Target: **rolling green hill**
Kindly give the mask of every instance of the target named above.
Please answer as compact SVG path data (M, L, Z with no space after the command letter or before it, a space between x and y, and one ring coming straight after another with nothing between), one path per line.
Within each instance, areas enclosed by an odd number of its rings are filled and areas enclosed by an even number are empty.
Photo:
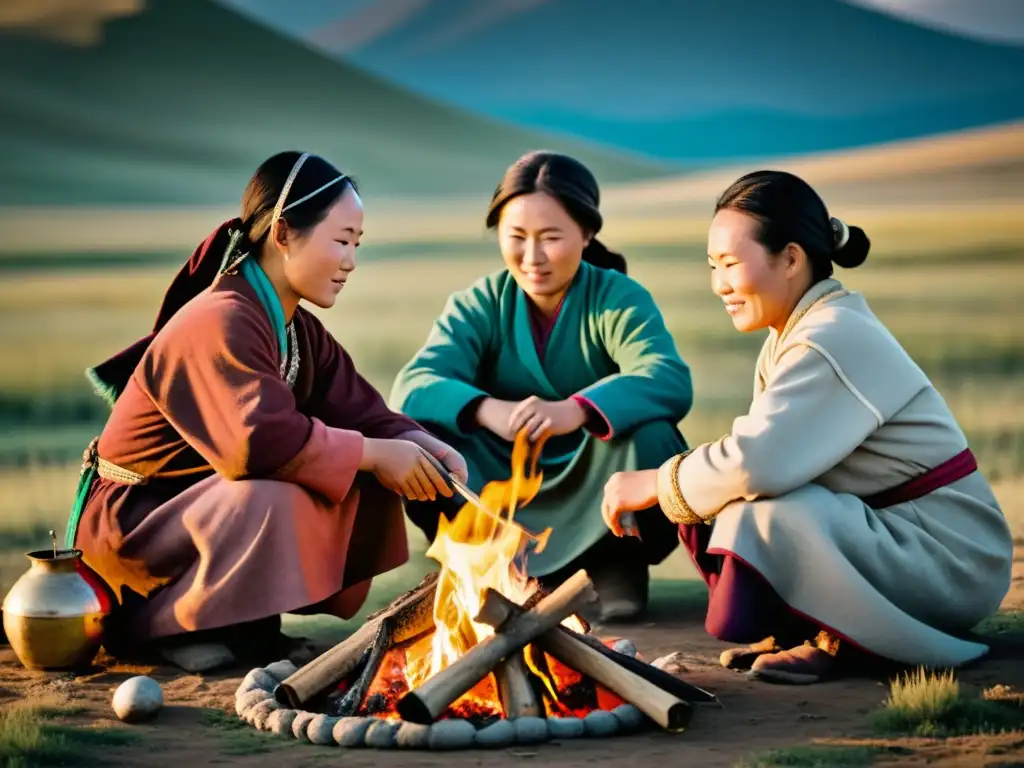
M208 0L151 0L139 15L110 22L99 45L78 48L48 40L9 35L0 37L0 205L210 205L236 203L251 172L266 156L287 148L319 152L358 177L367 196L479 194L482 206L507 164L524 151L545 146L576 154L606 183L660 174L659 164L493 122L433 103L340 62L333 61Z

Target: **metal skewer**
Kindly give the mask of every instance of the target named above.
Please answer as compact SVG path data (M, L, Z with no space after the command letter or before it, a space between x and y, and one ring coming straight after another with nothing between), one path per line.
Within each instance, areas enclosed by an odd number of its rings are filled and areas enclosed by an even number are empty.
M442 477L458 494L484 514L507 525L516 525L523 533L527 537L535 541L534 552L539 553L543 551L546 546L552 530L549 526L538 534L531 533L508 518L493 510L482 502L479 496L457 478L437 459L421 447L423 453Z

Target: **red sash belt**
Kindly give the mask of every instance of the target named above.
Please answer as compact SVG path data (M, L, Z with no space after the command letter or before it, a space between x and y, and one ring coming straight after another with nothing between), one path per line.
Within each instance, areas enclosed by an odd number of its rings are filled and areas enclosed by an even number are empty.
M957 455L919 476L897 486L862 499L865 504L874 509L883 509L920 498L969 475L979 468L975 457L970 449L966 449Z

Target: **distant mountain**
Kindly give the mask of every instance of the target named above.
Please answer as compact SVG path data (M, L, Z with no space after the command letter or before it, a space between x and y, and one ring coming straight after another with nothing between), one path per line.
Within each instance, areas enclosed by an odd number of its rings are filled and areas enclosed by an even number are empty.
M440 105L314 51L208 0L150 0L139 15L108 22L97 45L75 45L22 35L0 34L0 205L155 204L215 205L237 203L247 179L264 158L283 149L315 150L358 177L367 195L474 194L485 203L507 164L528 149L548 147L572 153L588 164L604 182L636 179L661 173L661 165L594 147L578 140L561 140Z
M991 124L1024 116L1024 48L986 43L927 28L836 0L717 0L713 2L667 2L660 0L397 0L312 2L301 16L292 16L285 0L221 0L278 26L334 55L424 95L492 117L692 164L847 148Z

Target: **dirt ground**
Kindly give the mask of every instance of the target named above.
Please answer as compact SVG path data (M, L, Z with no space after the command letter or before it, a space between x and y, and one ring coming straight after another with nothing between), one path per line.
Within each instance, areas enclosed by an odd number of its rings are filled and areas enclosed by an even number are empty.
M302 744L236 725L233 696L246 668L204 676L187 675L165 667L102 666L91 674L32 673L22 669L9 647L0 645L0 709L25 698L65 702L69 723L85 727L108 726L133 730L142 736L140 745L105 752L103 764L139 766L197 765L250 766L318 766L342 759L349 766L501 766L528 760L535 764L565 766L623 765L629 762L669 765L682 761L705 768L733 766L754 753L815 743L870 744L888 748L873 765L988 766L1024 766L1024 733L970 737L952 740L903 739L882 741L870 738L864 715L881 704L887 693L886 680L842 680L808 687L771 685L720 669L716 659L725 646L705 635L699 606L673 616L662 608L642 625L594 629L598 635L633 638L643 658L652 659L673 651L686 652L688 670L684 678L718 694L721 708L697 708L691 727L683 734L648 733L604 740L578 740L527 748L449 753L351 750ZM959 673L960 681L983 688L1001 684L1024 690L1024 634L1014 631L992 636L993 652L985 662ZM151 724L130 726L117 722L109 705L117 684L135 674L149 674L163 685L166 706ZM1018 549L1012 589L1002 608L1008 612L1024 612L1024 549Z

